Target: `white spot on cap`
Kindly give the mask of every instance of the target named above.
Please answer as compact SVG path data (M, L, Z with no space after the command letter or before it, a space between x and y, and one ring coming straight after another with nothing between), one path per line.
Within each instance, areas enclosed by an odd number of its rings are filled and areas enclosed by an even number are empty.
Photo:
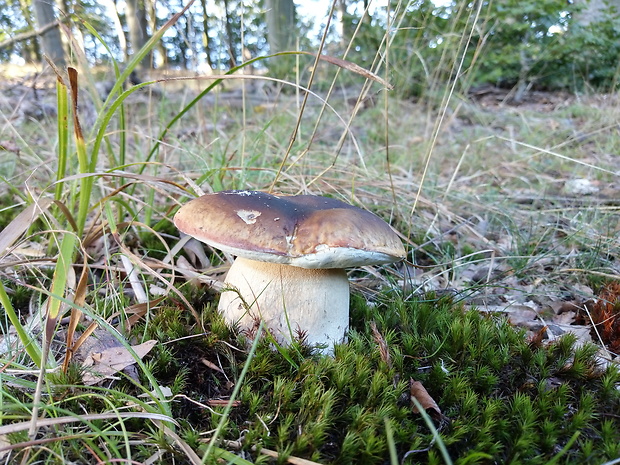
M257 219L261 214L261 212L253 210L254 211L244 210L239 210L235 213L247 224L252 224L256 223Z
M255 192L251 191L243 190L239 190L241 191L222 191L223 194L228 195L251 196L255 194Z

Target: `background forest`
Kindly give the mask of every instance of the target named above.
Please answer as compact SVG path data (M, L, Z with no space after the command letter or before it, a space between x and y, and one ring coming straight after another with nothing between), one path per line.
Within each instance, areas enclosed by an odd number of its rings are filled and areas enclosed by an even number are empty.
M620 148L620 2L616 0L367 1L109 0L0 0L0 463L263 464L327 465L500 464L618 464L620 459L620 185L618 163ZM181 234L171 221L180 206L198 195L230 189L329 196L373 212L392 225L407 249L405 261L347 269L351 298L348 338L327 355L308 344L302 327L295 331L290 347L252 336L223 320L216 307L233 257Z
M267 0L255 2L202 0L193 2L185 14L174 23L141 64L143 68L169 68L200 72L228 69L258 56L294 49L313 51L318 45L329 17L325 52L338 57L345 55L361 67L370 68L388 30L390 44L390 81L400 94L418 96L432 91L450 79L450 62L462 59L462 73L458 78L456 91L466 93L473 86L488 84L509 87L517 86L517 99L528 88L579 91L586 89L613 90L618 83L619 27L618 2L600 0L567 2L558 0L479 2L440 2L428 0L389 3L393 16L385 15L385 3L338 0L333 6L326 2L301 2L297 8L305 14L297 14L293 0ZM180 2L140 0L94 2L4 1L0 2L0 62L40 63L44 51L58 63L70 62L79 49L90 65L109 65L111 59L122 62L145 45L150 36L183 6ZM35 33L57 22L63 25L64 35L57 26L45 31L41 45ZM460 33L475 19L475 25L465 37ZM277 59L260 64L274 69ZM280 63L281 69L291 68ZM70 43L76 48L69 52Z

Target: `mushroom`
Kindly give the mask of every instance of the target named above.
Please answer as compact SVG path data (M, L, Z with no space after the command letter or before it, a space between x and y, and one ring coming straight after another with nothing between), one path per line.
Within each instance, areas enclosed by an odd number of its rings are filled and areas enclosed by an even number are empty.
M214 247L237 257L225 278L226 290L222 292L218 308L229 323L238 324L241 329L251 332L261 320L279 344L289 344L296 334L303 334L308 344L321 346L331 353L334 344L343 340L348 329L349 311L349 284L345 268L394 262L403 259L406 253L402 243L391 227L377 216L367 211L332 198L310 195L284 196L254 191L238 190L207 194L192 200L179 209L174 218L174 223L179 230Z

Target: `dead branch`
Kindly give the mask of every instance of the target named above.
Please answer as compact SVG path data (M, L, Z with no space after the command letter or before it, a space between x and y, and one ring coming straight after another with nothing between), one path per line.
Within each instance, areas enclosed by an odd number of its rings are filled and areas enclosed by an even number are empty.
M36 36L42 35L49 30L57 26L62 23L66 22L71 18L68 17L49 23L42 27L38 29L18 34L7 40L0 42L0 50L11 46L16 43L24 41Z

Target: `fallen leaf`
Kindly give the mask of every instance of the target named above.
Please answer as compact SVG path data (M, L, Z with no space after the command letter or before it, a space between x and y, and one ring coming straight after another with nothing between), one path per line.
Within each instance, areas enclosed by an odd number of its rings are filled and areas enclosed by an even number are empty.
M321 465L320 463L294 456L290 455L286 459L286 463L294 465ZM264 448L259 449L260 454L261 454L277 459L282 459L282 454L272 450ZM282 460L277 460L280 462Z
M582 308L583 301L579 300L572 300L568 301L555 301L549 302L549 305L553 311L556 315L560 315L566 313L574 312Z
M0 233L0 254L4 254L5 250L12 246L14 242L18 240L20 236L24 234L36 219L42 214L46 212L48 208L52 205L53 201L46 198L41 198L29 205L12 220Z
M201 361L202 363L213 370L217 371L221 373L224 373L224 371L218 366L208 360L204 358L202 358Z
M564 188L565 192L569 194L578 195L588 195L593 194L599 192L600 188L598 187L597 183L584 178L579 178L566 181Z
M192 261L195 265L201 269L211 268L211 263L204 250L204 244L192 238L187 241L183 247L183 249L190 257ZM184 262L183 262L182 266L186 268L193 268L186 259L182 256L176 260L180 260L183 258Z
M82 360L82 366L85 370L82 379L85 385L93 385L107 378L113 378L116 373L122 371L136 363L136 359L132 353L113 336L103 330L99 330L91 339L95 341L88 344L84 344L76 355L76 359ZM154 347L157 341L153 340L149 340L141 344L131 346L137 357L141 359Z
M20 343L19 338L15 329L11 324L5 334L0 334L0 356L4 356L5 354L9 354L13 351L16 350Z
M412 399L415 398L424 409L426 411L432 416L441 417L442 415L441 411L437 404L424 387L421 382L410 379L410 395ZM419 413L418 408L414 405L412 409L414 413Z
M577 312L575 311L567 311L553 317L552 319L553 323L567 325L574 323Z
M504 309L504 312L507 313L509 322L515 326L526 327L530 326L532 322L535 322L538 316L538 313L530 307L523 305L514 305Z
M590 317L598 335L602 341L610 351L616 354L620 353L620 283L613 282L603 288L596 302L590 306L589 317Z
M172 392L171 388L170 388L166 386L159 386L159 390L161 393L165 398L169 398L173 396L173 392ZM149 393L144 393L137 396L143 398L153 397L157 397L159 394L156 389L154 389Z
M548 327L544 326L532 334L528 338L528 344L530 348L535 349L542 347L546 334Z
M27 257L38 258L42 258L46 256L46 253L44 245L30 241L23 246L16 247L11 251L15 255L21 255Z

